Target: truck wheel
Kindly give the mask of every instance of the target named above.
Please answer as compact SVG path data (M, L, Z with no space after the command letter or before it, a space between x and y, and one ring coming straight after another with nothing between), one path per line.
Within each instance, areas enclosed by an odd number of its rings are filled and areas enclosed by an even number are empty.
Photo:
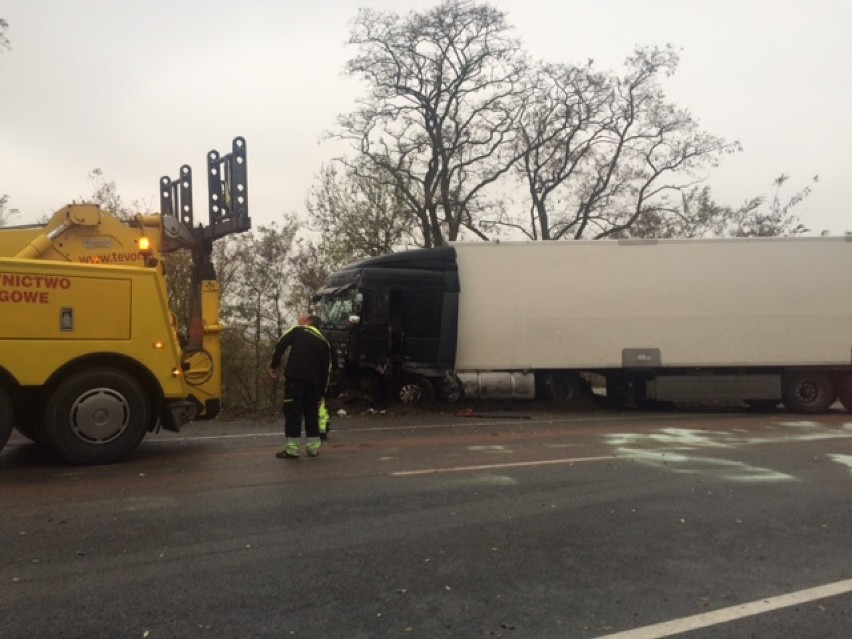
M409 375L404 377L393 386L393 399L403 405L412 406L423 406L432 404L435 399L435 389L432 383L428 378L418 375Z
M550 400L562 403L569 403L579 398L582 393L582 388L580 380L576 375L563 373L548 373L543 376L539 390L544 399Z
M798 372L787 375L783 381L782 401L789 411L801 413L824 413L837 398L830 380L826 375L818 372Z
M12 402L8 394L4 388L0 387L0 452L4 448L11 434L14 419Z
M115 462L133 451L144 437L151 419L151 402L144 389L135 378L121 370L109 368L98 368L77 372L60 383L48 400L45 412L43 429L48 445L60 456L73 464L103 464Z

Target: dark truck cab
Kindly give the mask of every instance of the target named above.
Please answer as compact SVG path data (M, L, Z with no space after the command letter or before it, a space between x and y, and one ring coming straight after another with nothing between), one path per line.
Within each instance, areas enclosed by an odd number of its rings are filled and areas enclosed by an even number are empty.
M439 382L454 368L457 340L459 284L455 249L450 246L431 249L421 249L366 259L349 265L330 276L314 298L322 323L322 329L336 350L339 368L336 376L340 390L358 390L380 399L389 397L410 404L428 403L443 391Z

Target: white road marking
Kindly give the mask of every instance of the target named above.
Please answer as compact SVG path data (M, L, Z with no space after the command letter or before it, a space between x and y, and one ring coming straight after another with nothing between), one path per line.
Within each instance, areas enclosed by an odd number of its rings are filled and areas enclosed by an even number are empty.
M600 637L597 639L659 639L710 626L728 622L792 606L851 592L852 588L852 578L833 583L748 603L741 604L718 610L626 631Z
M616 459L614 456L602 456L600 457L570 458L560 459L495 464L425 469L406 471L400 471L389 473L394 476L403 476L418 475L485 470L514 467L537 466L557 464L586 462Z
M846 465L852 472L852 455L830 454L827 456L834 461L841 464Z
M671 449L652 450L639 448L633 449L621 447L617 449L618 455L653 467L662 468L670 472L688 474L700 474L718 477L728 481L750 482L795 481L796 477L771 469L748 465L742 462L718 458L684 454L680 452L675 452Z

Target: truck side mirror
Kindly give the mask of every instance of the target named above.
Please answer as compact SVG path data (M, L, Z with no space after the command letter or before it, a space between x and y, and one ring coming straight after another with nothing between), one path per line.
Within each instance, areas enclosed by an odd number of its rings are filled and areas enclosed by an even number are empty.
M360 316L354 314L349 316L348 321L351 326L357 326L360 322Z

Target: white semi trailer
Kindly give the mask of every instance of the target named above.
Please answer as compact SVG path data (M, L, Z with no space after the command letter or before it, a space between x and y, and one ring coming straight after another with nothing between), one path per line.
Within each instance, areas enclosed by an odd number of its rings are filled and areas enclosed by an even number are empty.
M581 379L596 373L606 381L607 396L616 404L652 401L741 401L756 406L773 406L781 402L795 412L822 412L838 398L852 410L852 287L843 286L843 277L852 271L852 241L845 237L544 242L458 243L443 248L408 251L360 261L331 276L316 297L326 331L339 350L344 379L378 392L390 391L398 401L417 403L460 392L481 398L572 398L581 387Z

